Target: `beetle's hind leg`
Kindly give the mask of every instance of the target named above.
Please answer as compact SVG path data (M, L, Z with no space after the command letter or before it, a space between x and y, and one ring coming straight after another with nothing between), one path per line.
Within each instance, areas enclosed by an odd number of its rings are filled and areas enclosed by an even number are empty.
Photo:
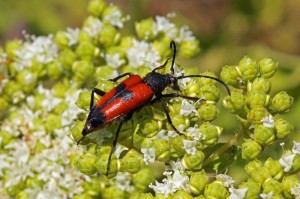
M120 79L126 76L131 76L134 74L130 72L128 72L123 74L122 74L112 79L109 79L109 81L116 82Z

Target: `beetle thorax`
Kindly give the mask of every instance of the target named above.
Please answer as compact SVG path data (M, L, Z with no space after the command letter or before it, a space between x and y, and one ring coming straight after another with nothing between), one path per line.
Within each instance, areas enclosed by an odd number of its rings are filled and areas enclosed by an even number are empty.
M172 75L168 74L161 74L154 71L153 71L149 73L148 73L144 79L144 82L150 86L153 90L155 94L160 94L165 88L169 86L173 83L172 80L174 78Z

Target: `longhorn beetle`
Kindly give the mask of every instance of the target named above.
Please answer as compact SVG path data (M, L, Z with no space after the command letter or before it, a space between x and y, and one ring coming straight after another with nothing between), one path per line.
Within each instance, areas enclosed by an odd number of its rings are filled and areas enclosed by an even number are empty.
M86 122L82 131L82 138L76 143L79 144L85 137L85 136L92 132L102 128L116 119L120 120L113 142L111 151L110 152L107 165L107 176L108 174L111 157L115 149L120 131L123 123L132 118L132 114L146 105L150 105L157 102L161 103L167 118L168 122L177 134L182 135L173 124L166 105L162 98L172 98L179 97L190 100L199 100L200 98L181 95L176 92L167 94L161 94L167 87L171 87L174 91L180 91L178 84L178 80L182 79L195 77L212 79L224 85L230 96L230 91L227 85L219 79L214 77L203 75L189 75L185 76L183 75L178 77L174 76L174 66L176 54L176 46L174 41L170 41L170 47L173 51L172 62L170 70L171 73L163 74L156 72L158 70L164 68L167 64L170 58L166 60L164 64L154 69L143 78L138 75L130 73L124 73L110 80L116 82L120 79L126 76L130 76L106 93L100 89L94 88L91 93L90 110ZM94 94L102 96L94 105Z

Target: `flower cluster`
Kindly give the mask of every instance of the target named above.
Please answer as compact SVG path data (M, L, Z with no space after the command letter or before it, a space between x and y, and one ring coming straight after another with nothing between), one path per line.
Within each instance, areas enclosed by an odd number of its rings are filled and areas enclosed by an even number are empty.
M112 145L118 126L118 120L86 136L78 146L76 142L82 138L82 130L90 107L91 91L94 87L106 92L119 84L108 80L126 72L131 72L144 76L171 56L170 42L175 40L179 57L190 58L200 53L199 42L187 26L178 27L172 20L173 14L146 19L135 23L135 35L124 35L122 31L130 17L123 14L119 7L112 4L108 5L102 0L90 0L88 7L89 15L80 28L68 28L53 35L43 36L34 36L26 35L26 41L15 40L8 42L0 51L0 180L0 195L4 198L70 198L81 199L102 198L106 199L119 198L139 199L144 198L231 198L292 198L300 195L300 186L296 175L300 169L300 144L296 141L292 150L286 150L278 160L270 158L264 161L258 159L265 149L287 138L293 131L293 126L279 115L291 109L293 99L285 92L280 92L271 97L269 79L275 74L278 64L268 57L258 62L245 56L237 66L224 66L219 77L232 88L230 96L221 91L219 82L209 78L187 78L179 80L180 95L193 97L199 99L194 101L180 98L165 99L170 117L174 125L183 135L176 133L170 124L162 106L158 103L144 107L139 111L134 113L132 119L123 124L116 147L108 165L108 159L112 150ZM220 111L218 103L222 96L226 96L223 100L223 104L228 111L236 115L243 128L228 143L224 143L223 128L216 120ZM214 172L224 172L239 156L241 150L241 158L246 159L245 171L249 177L246 181L238 184L228 175ZM192 74L191 69L175 64L175 76L179 77L185 74ZM170 73L170 63L159 71L163 74ZM213 72L202 72L203 76L218 78ZM170 88L166 88L164 94L175 92ZM99 99L95 94L95 101Z

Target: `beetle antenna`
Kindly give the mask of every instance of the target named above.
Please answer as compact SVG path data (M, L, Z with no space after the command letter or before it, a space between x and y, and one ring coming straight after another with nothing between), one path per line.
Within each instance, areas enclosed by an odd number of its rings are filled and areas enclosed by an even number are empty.
M171 69L171 74L174 75L174 67L176 55L176 45L174 41L172 40L170 43L170 48L173 49L173 53L172 60L171 68L170 71Z
M221 80L217 78L205 75L188 75L186 76L181 76L176 78L178 79L182 79L186 78L195 77L205 78L212 79L222 84L226 89L229 95L231 95L230 89L229 88L227 84Z

